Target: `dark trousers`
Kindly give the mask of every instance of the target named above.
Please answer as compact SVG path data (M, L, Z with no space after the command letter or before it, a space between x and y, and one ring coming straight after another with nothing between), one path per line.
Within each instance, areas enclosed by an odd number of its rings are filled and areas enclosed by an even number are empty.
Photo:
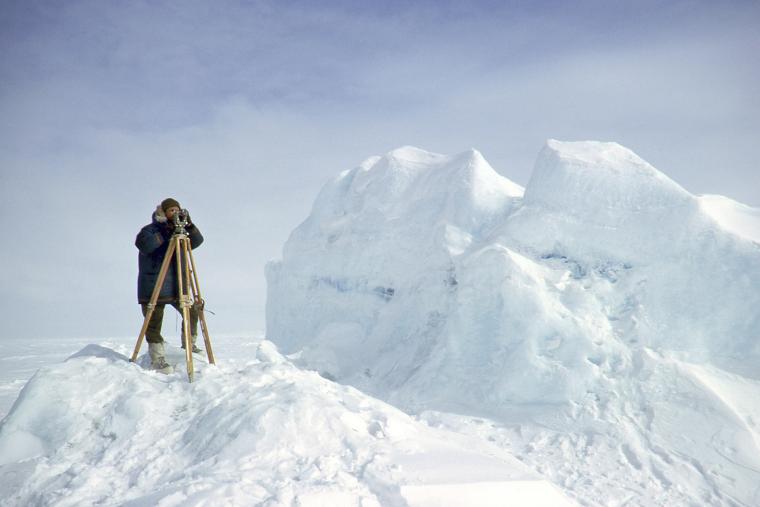
M146 340L150 343L160 343L164 341L161 332L165 304L157 303L147 327L146 336ZM198 312L195 306L189 306L189 316L190 320L189 324L191 336L197 336ZM143 303L141 305L143 317L147 316L148 305ZM175 302L170 304L181 314L182 313L179 305ZM182 330L184 330L184 318Z

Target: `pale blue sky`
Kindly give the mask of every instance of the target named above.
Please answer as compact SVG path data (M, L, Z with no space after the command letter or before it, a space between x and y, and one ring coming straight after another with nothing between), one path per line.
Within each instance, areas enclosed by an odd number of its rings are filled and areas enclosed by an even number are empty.
M369 157L405 144L449 154L476 147L500 173L524 186L544 139L616 141L630 148L694 193L718 193L760 207L760 186L755 155L760 137L760 3L756 2L132 2L63 2L5 1L0 4L0 223L5 238L0 254L2 338L49 336L135 336L142 320L134 297L137 260L134 237L158 201L171 194L190 209L207 239L196 255L209 308L211 332L250 334L264 325L264 262L277 257L288 234L305 216L324 181ZM173 314L166 312L167 335L175 335Z

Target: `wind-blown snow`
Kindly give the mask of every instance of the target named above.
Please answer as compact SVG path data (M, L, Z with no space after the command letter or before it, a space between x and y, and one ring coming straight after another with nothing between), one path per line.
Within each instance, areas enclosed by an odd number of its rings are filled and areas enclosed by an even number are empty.
M268 342L262 342L248 360L231 360L217 368L198 363L196 382L189 384L182 370L166 377L128 362L127 357L107 347L91 344L61 364L43 368L28 382L0 429L0 505L142 505L387 506L392 505L433 506L444 493L450 505L501 505L504 498L535 506L573 505L559 490L498 447L481 439L427 426L387 404L294 367ZM170 346L169 361L182 366L183 352Z
M723 196L717 195L703 195L698 198L701 209L718 223L721 228L742 237L760 243L760 210L745 205Z
M283 260L268 264L267 335L286 353L297 353L299 363L414 412L431 410L483 416L522 428L517 436L506 431L502 441L523 446L529 433L528 460L586 503L615 504L760 504L760 453L756 415L760 398L760 251L754 226L758 211L736 203L725 210L691 194L629 150L615 143L551 141L542 149L524 195L519 186L497 174L475 150L447 157L408 147L369 160L325 185L306 221L293 231L283 250ZM469 431L467 422L434 416L458 431Z

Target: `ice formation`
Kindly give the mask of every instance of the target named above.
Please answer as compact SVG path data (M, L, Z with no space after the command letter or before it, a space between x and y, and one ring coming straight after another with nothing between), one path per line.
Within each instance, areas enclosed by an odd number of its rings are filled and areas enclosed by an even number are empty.
M414 412L428 409L490 417L502 422L536 422L564 437L574 434L590 439L600 460L621 458L627 465L608 477L608 493L616 482L644 497L655 488L661 501L760 502L760 431L757 427L760 369L760 252L757 210L694 196L632 152L616 143L550 141L542 149L526 190L496 173L476 150L448 157L406 147L369 159L355 169L342 173L322 189L308 218L293 231L284 248L282 260L268 264L267 336L301 364ZM755 394L754 400L714 389L717 379ZM567 460L583 469L576 452ZM688 444L681 441L686 427Z

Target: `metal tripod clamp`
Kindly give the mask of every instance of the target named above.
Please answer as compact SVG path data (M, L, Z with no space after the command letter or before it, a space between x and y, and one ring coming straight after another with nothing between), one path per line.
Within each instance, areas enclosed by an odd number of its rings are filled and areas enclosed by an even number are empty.
M179 304L180 308L188 308L193 306L192 299L190 295L184 295L179 298Z

